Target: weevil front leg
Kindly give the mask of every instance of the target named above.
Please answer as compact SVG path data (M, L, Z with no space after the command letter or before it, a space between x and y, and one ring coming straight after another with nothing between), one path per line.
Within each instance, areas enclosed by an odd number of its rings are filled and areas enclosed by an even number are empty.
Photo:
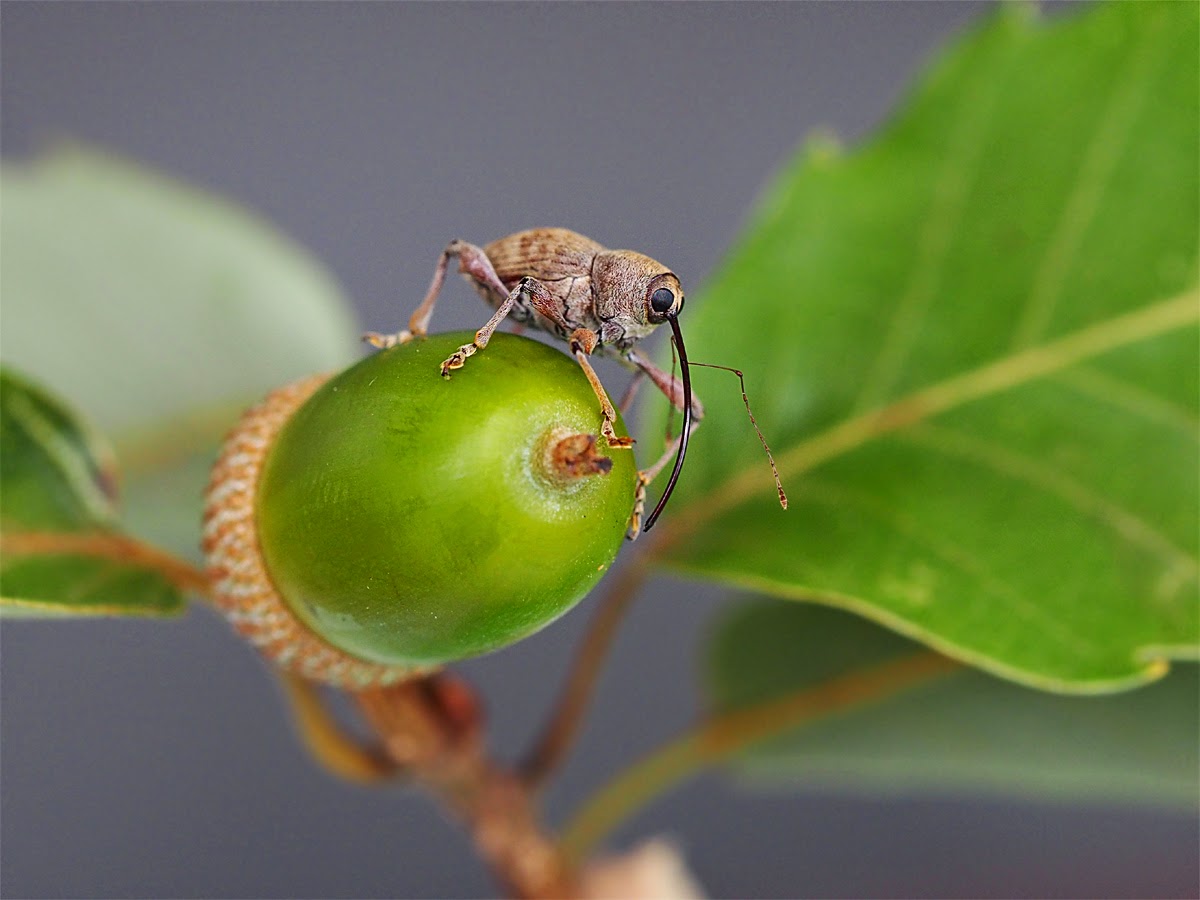
M460 272L469 276L475 281L490 288L500 295L507 293L507 289L496 274L491 262L480 247L461 240L454 240L444 249L439 259L426 296L410 317L407 329L391 334L369 332L363 335L363 340L379 348L386 349L426 335L434 307L444 281L449 262L452 257L458 257Z
M570 336L569 341L572 352L583 370L600 404L603 418L601 432L611 448L618 449L629 449L635 444L632 438L618 436L615 431L616 412L605 390L588 358L597 346L598 336L592 330L580 328L573 331Z
M635 379L644 373L678 410L684 410L684 395L682 382L674 376L665 372L633 349L618 357L622 362L635 368ZM633 511L627 536L628 540L635 540L640 533L645 507L648 486L673 459L683 435L677 435L657 461L649 468L639 471ZM703 405L693 391L692 400L692 432L698 427L704 415Z

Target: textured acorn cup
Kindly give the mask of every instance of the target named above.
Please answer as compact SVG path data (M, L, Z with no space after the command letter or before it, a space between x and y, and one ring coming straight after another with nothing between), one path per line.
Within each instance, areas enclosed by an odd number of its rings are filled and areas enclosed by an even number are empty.
M578 602L607 570L623 542L637 482L633 453L595 445L600 419L597 400L578 364L557 350L528 339L499 334L448 381L439 376L439 363L474 335L464 332L428 337L373 355L332 378L313 377L278 390L244 416L222 450L206 498L204 550L217 604L240 631L276 662L309 678L352 688L394 682L449 662L499 649L542 628Z

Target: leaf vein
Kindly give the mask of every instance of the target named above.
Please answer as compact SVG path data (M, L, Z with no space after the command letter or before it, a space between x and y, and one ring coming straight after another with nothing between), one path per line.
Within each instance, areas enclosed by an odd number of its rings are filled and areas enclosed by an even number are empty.
M1134 513L1098 494L1055 468L1044 464L1019 451L1001 447L964 432L942 426L922 424L898 436L903 440L927 450L973 462L1004 476L1046 490L1082 512L1098 519L1123 538L1150 551L1172 567L1186 573L1193 580L1200 578L1200 562Z
M1145 31L1140 42L1130 55L1126 70L1116 75L1114 92L1098 121L1096 129L1084 153L1082 164L1078 167L1075 182L1033 280L1032 286L1014 334L1013 347L1018 349L1030 346L1042 337L1054 313L1071 265L1100 204L1100 200L1112 175L1146 94L1155 63L1163 56L1152 52L1153 40L1161 30L1166 17L1161 11Z
M1139 416L1146 420L1172 428L1194 441L1200 441L1200 419L1187 410L1143 388L1088 366L1077 366L1054 376L1056 380L1092 398L1097 399Z
M1026 599L1019 590L990 571L984 562L964 548L963 544L933 535L915 518L889 506L884 500L860 490L809 480L805 484L801 499L836 508L853 506L924 547L945 564L956 569L978 584L980 588L1006 604L1012 612L1074 652L1084 655L1093 655L1097 649L1093 643L1084 639L1069 626L1048 615L1040 607Z
M943 160L941 173L934 184L930 210L919 236L916 255L905 290L896 304L882 344L864 382L853 409L862 410L878 405L888 396L902 368L938 288L944 261L962 216L970 190L972 174L977 168L985 142L987 120L999 90L999 78L984 78L976 83L974 91L966 92L960 109L962 113Z
M121 576L128 574L129 568L111 560L99 559L91 574L74 582L61 597L67 606L87 602L89 597L94 597L107 584L116 580Z

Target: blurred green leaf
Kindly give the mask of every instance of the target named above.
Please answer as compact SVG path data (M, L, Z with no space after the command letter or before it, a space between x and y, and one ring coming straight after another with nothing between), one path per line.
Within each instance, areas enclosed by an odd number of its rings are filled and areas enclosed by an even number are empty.
M333 280L312 258L265 223L232 204L126 162L83 149L69 147L28 163L3 165L0 233L5 259L0 278L5 310L0 355L6 363L31 373L89 415L115 442L129 485L130 515L140 530L195 553L205 471L217 441L232 425L241 409L284 382L315 372L340 368L355 357L357 333L347 303Z
M1195 736L1200 732L1200 680L1195 665L1181 665L1164 680L1144 690L1103 697L1061 697L1027 689L968 669L884 701L823 720L763 744L733 763L736 771L757 785L835 788L859 791L931 792L971 791L1063 800L1081 799L1194 807L1200 799L1200 754ZM714 704L719 711L732 710L918 651L919 645L839 610L761 600L738 608L724 623L709 651L708 681Z
M1200 184L1198 4L1114 3L1041 21L1030 6L1006 6L936 61L889 128L845 158L818 141L770 187L762 208L683 326L693 358L743 367L759 421L774 447L792 504L782 512L735 386L722 373L696 372L707 411L664 528L663 563L677 571L779 596L844 607L996 674L1047 689L1078 692L1112 691L1161 676L1169 658L1196 658L1198 638L1198 320L1197 260Z
M181 610L184 598L162 575L138 563L136 553L116 528L116 475L108 447L59 401L6 369L0 369L0 611L7 615L67 615L164 614Z
M117 472L110 448L102 438L57 400L6 368L0 368L0 469L3 473L3 490L0 494L0 524L7 528L17 525L36 530L84 530L115 525Z

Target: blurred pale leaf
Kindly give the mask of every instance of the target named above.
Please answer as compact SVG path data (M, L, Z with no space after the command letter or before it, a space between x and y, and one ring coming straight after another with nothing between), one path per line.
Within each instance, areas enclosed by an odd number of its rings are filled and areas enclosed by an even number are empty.
M737 392L724 373L696 372L708 411L661 534L664 565L681 572L787 598L844 607L1001 676L1056 691L1091 692L1119 689L1163 675L1167 659L1197 656L1198 406L1197 272L1200 122L1197 3L1117 3L1071 11L1046 22L1029 6L1006 6L937 60L883 134L846 157L818 141L770 187L761 210L683 325L692 357L741 367L790 492L791 509L782 512Z
M200 499L215 442L234 423L239 409L292 378L343 366L355 357L356 329L340 289L318 263L268 225L230 203L128 163L90 151L69 147L28 163L5 163L2 178L3 201L0 236L5 251L0 283L5 305L0 357L50 386L114 437L128 483L129 516L140 533L192 552L198 540Z
M1195 665L1179 665L1167 678L1143 690L1102 697L1064 697L1038 692L968 669L884 702L820 721L761 745L735 761L734 769L757 785L829 788L866 792L978 792L1061 800L1095 800L1195 808L1200 795L1200 680ZM727 619L709 651L708 682L716 709L734 709L920 650L920 646L859 618L833 609L760 600L739 608Z
M116 476L108 446L59 401L6 369L0 369L0 611L7 615L73 615L164 614L181 610L184 597L162 576L131 561L120 561L83 552L85 548L122 541L116 526Z

